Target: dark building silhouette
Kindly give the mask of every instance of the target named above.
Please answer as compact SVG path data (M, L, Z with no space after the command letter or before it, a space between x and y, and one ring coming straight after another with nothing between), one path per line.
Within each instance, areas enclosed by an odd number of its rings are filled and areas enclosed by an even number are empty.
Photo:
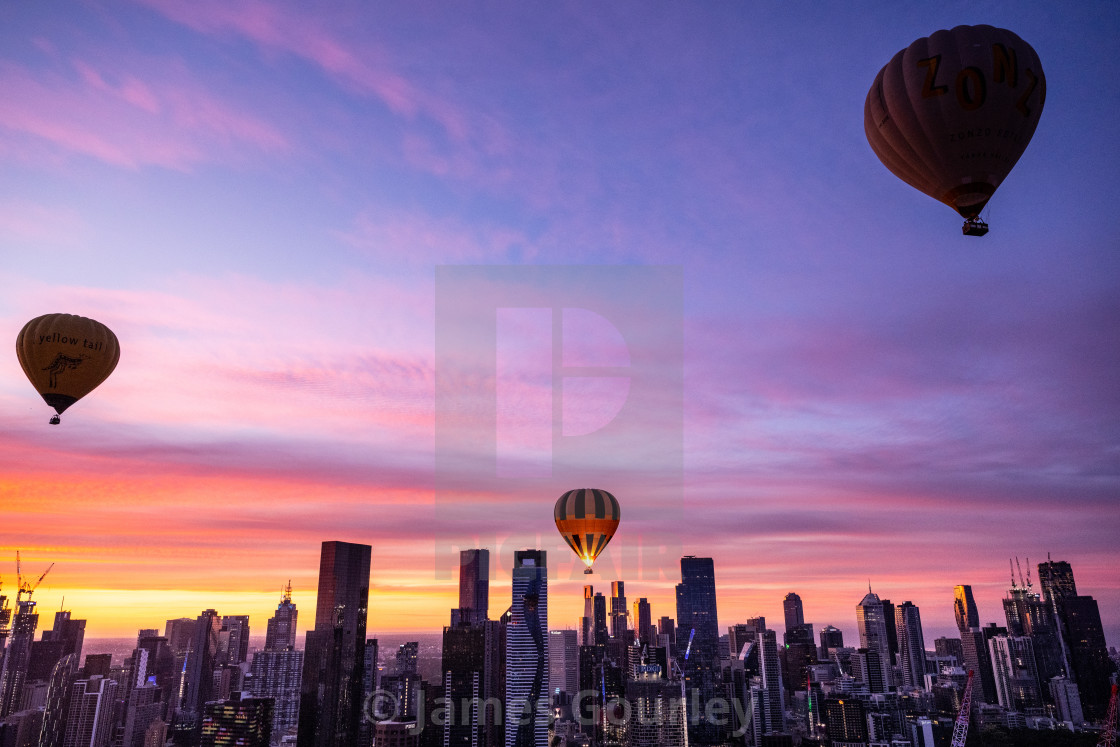
M469 622L481 622L488 619L489 581L489 549L469 549L460 552L459 610L470 609Z
M1108 656L1098 605L1093 596L1073 596L1060 599L1059 608L1064 628L1064 638L1068 647L1070 667L1080 693L1085 718L1089 720L1102 720L1107 711L1111 688L1110 677L1116 667Z
M713 559L686 556L681 559L682 582L676 586L677 656L683 659L681 666L688 690L698 690L701 712L707 712L707 705L720 693L719 638L715 580ZM690 718L688 733L690 745L703 745L718 744L723 738L722 729L707 718L694 719Z
M218 647L218 636L221 625L220 617L214 609L207 609L195 620L194 633L187 652L180 688L181 693L169 734L170 738L178 745L189 746L198 744L199 732L204 704L213 699L214 672ZM89 657L87 657L86 674L91 675ZM106 662L106 676L108 673L108 662Z
M307 633L301 687L298 739L299 747L350 747L358 741L362 711L363 671L365 647L371 550L369 545L327 541L322 544L318 586L315 627Z
M1044 602L1061 601L1066 598L1077 597L1077 590L1071 566L1067 561L1048 561L1038 564L1038 576L1042 590L1042 598Z
M978 611L970 585L957 585L954 590L954 613L960 635L963 658L962 667L967 671L974 671L980 688L974 687L974 697L986 703L994 703L998 701L993 670L986 637L981 631Z
M855 698L826 698L823 702L821 711L825 727L825 735L833 742L849 742L866 744L869 738L866 711L863 703Z
M12 620L12 625L7 647L0 665L0 719L18 710L27 674L33 640L38 621L35 602L29 599L19 599L17 594L17 608Z
M799 595L793 592L789 592L785 597L783 601L783 607L785 622L785 631L789 632L793 627L805 624L802 601Z

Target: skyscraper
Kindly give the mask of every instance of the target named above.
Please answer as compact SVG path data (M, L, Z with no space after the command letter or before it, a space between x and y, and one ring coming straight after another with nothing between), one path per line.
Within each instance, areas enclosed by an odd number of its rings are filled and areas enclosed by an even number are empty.
M760 630L757 635L760 684L751 687L752 708L754 716L752 724L755 737L755 744L761 744L763 736L783 732L785 727L784 718L785 695L782 681L776 633L772 630Z
M273 616L267 623L265 646L265 650L281 651L295 647L296 639L298 612L295 605L291 599L291 586L289 581L282 593L281 600Z
M698 690L701 714L708 714L708 705L717 695L717 677L720 673L718 620L713 559L687 556L681 558L682 582L676 586L677 656L686 657L681 666L688 690ZM716 744L722 739L721 730L708 718L694 718L689 716L689 744L703 745Z
M1080 693L1085 717L1089 720L1103 719L1106 714L1110 693L1110 676L1116 667L1108 655L1098 604L1092 596L1078 595L1064 598L1058 603L1065 632L1064 639L1069 649L1070 667Z
M201 747L269 747L273 717L273 702L267 698L236 698L227 701L206 703L201 736Z
M371 549L369 545L332 541L322 543L315 627L307 633L302 679L298 735L298 747L349 747L357 741L361 717L363 668L366 631Z
M551 693L563 691L574 697L578 691L579 673L579 654L576 631L566 629L564 630L550 630L549 635L549 661L550 665L549 688Z
M789 592L785 597L783 601L783 606L785 621L785 628L786 632L790 631L794 626L804 625L804 617L802 601L799 595L793 592Z
M506 658L506 710L505 747L546 747L548 743L549 710L547 696L549 685L548 644L548 610L546 552L542 550L523 550L515 552L512 583L511 619L507 629Z
M909 689L924 689L925 661L924 637L921 626L919 608L906 600L895 608L895 624L899 650L899 661L902 674L902 684Z
M595 641L594 628L594 592L592 584L583 586L584 596L584 613L580 620L580 646L587 646L594 645Z
M1049 560L1038 564L1038 576L1042 590L1042 599L1048 603L1054 601L1060 602L1064 599L1077 596L1077 590L1071 566L1067 561L1053 561Z
M856 607L857 624L862 648L867 650L869 658L873 656L877 659L880 674L871 677L866 681L872 693L889 691L894 685L891 673L891 659L888 635L888 627L882 602L877 595L870 591L870 586L869 591ZM874 665L870 669L874 672Z
M250 632L249 625L249 617L245 615L222 616L219 640L217 661L218 665L237 665L248 661L248 649Z
M962 667L967 671L974 671L981 687L975 694L986 703L997 703L997 697L991 660L986 639L981 631L978 611L970 585L957 585L954 590L954 613L960 634L963 657Z
M469 549L460 552L459 609L471 609L470 622L482 622L488 618L489 549Z
M17 607L13 620L7 647L0 666L0 719L18 710L30 660L31 649L38 620L35 602L30 599L23 599L17 593Z
M63 741L63 747L108 747L112 738L114 706L118 688L116 681L98 676L76 682L72 685L70 700Z
M841 630L831 625L827 625L819 632L820 648L820 659L826 661L831 658L830 650L833 649L843 648L843 634Z
M647 598L643 597L634 602L634 624L637 635L635 640L644 645L656 645L656 641L653 640L653 631L650 605Z
M610 637L617 639L624 639L627 628L628 613L623 581L616 581L611 584L610 617Z
M1041 692L1031 638L1024 636L996 635L989 640L989 650L992 662L999 704L1008 710L1021 712L1042 706Z

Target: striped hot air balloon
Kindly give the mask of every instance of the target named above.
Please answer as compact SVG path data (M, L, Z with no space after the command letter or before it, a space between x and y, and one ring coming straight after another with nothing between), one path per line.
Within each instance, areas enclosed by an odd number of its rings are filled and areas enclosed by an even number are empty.
M554 517L558 530L568 544L587 567L585 573L590 574L595 560L612 538L620 522L620 510L618 502L611 493L601 489L586 488L568 491L557 500L554 510Z

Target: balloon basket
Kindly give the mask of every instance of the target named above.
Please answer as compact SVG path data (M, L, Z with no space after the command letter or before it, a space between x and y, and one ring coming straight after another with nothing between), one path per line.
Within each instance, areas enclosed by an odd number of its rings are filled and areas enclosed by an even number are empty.
M965 221L962 227L962 234L968 236L983 236L989 231L988 224L978 218L974 218Z
M584 575L589 575L593 574L593 570L589 567L584 570Z
M57 415L53 415L55 416L52 416L49 422L50 424L55 425L60 424L60 417Z

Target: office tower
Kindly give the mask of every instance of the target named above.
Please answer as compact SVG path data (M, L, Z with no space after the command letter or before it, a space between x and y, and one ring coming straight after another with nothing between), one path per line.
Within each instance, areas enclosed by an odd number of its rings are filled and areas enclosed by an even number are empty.
M222 616L219 632L218 651L216 661L219 666L226 665L237 665L247 661L250 630L249 625L249 617L245 615Z
M920 618L919 608L908 600L895 608L895 626L899 649L899 663L902 675L902 685L910 689L924 689L925 663L926 659L924 641Z
M290 580L283 590L281 600L273 616L267 621L265 646L265 650L283 650L295 647L297 629L298 611L291 599L291 587Z
M667 637L671 647L675 649L676 642L675 623L674 619L668 616L662 616L659 620L657 627L659 638L663 636Z
M1067 561L1053 561L1049 560L1038 564L1038 576L1042 590L1042 599L1048 603L1061 602L1064 598L1077 597L1077 591L1071 566Z
M654 646L658 644L653 638L654 634L653 617L650 611L649 600L644 597L640 597L634 604L634 629L637 634L636 638L639 643L648 646Z
M1059 720L1074 726L1079 726L1085 721L1078 686L1066 677L1055 677L1049 681L1048 685L1051 701L1054 705L1055 717Z
M162 720L163 706L161 699L161 688L155 684L144 684L132 687L127 697L123 721L123 731L120 743L121 747L143 747L148 730L153 722Z
M864 704L861 700L854 698L826 698L821 706L821 710L825 726L826 737L834 744L841 743L867 744L869 739L867 718Z
M1058 602L1064 630L1064 639L1068 648L1071 674L1079 689L1085 718L1090 721L1102 720L1106 715L1110 693L1110 676L1116 667L1108 656L1098 605L1092 596L1077 595L1064 597Z
M804 618L802 601L799 595L793 592L789 592L785 597L783 601L783 606L785 621L785 630L788 632L791 628L804 624Z
M207 609L202 612L195 622L193 639L190 643L182 676L181 694L172 730L172 739L178 744L192 744L196 742L204 704L213 698L214 672L218 647L218 636L221 625L220 617L214 609ZM87 657L86 675L90 675L89 657Z
M702 713L707 713L707 706L717 695L717 679L720 675L718 620L713 558L686 556L681 559L681 583L676 586L677 655L684 658L681 667L688 691L698 690ZM690 745L718 744L722 739L722 730L708 718L690 719L688 739Z
M627 628L628 613L623 581L616 581L611 584L610 616L610 638L623 639Z
M74 682L71 688L70 702L64 732L63 747L108 747L112 736L114 720L114 707L118 686L115 681L101 676L94 676L90 678Z
M940 637L934 640L935 646L935 653L938 658L953 657L956 661L956 666L960 667L968 671L965 665L962 642L959 638L954 638Z
M954 590L954 614L960 634L962 654L962 667L967 671L974 671L978 687L974 684L974 698L987 703L997 703L997 697L992 666L986 639L981 631L978 611L970 585L957 585Z
M1024 636L996 635L989 640L989 651L992 663L999 705L1009 710L1022 712L1031 709L1042 707L1041 691L1031 638Z
M593 631L593 644L599 646L606 646L610 637L610 630L608 624L607 605L605 597L600 593L596 593L593 598L593 617L592 621Z
M587 646L594 645L594 593L593 586L589 585L583 586L584 596L584 606L583 615L580 619L580 646Z
M831 625L827 625L819 632L820 648L819 656L822 661L828 661L831 657L830 650L844 647L843 640L843 634L841 630Z
M7 647L0 665L0 719L18 710L30 660L31 648L38 621L35 602L30 599L22 599L17 593L17 607L13 619Z
M79 663L78 655L70 654L61 659L56 665L50 677L39 742L39 747L63 747L66 722L68 716L72 686L75 682Z
M287 647L283 648L267 648L254 654L250 670L250 691L254 698L271 698L274 702L272 714L272 733L279 737L295 732L298 726L301 686L304 658L304 651Z
M304 654L298 732L298 747L349 747L357 741L362 712L362 679L365 648L371 549L369 545L332 541L322 542L314 629L307 632Z
M895 607L888 598L881 600L883 609L883 618L886 622L887 639L890 658L884 668L892 671L898 660L899 651L896 627L894 623L896 617L895 612ZM891 683L895 686L899 685L898 678L892 675Z
M549 634L549 657L550 669L549 680L551 693L565 692L574 697L578 693L579 671L579 657L576 630L551 630Z
M753 626L745 624L736 624L728 627L729 656L733 659L738 659L743 655L745 647L756 641L758 632Z
M1052 678L1066 673L1067 668L1065 664L1057 620L1052 604L1044 601L1032 590L1029 580L1026 586L1018 585L1012 577L1012 586L1002 601L1009 635L1031 637L1040 682L1045 682Z
M504 742L504 734L497 734L504 695L504 672L496 671L504 668L504 623L488 619L489 554L487 550L470 550L461 552L459 608L452 611L452 624L444 628L442 655L443 671L442 693L453 705L454 718L449 719L436 735L438 743L445 746L496 747ZM409 653L405 652L397 669L408 668Z
M680 692L678 683L670 681L651 670L639 672L636 677L627 682L625 688L626 700L632 709L625 728L624 747L685 747L685 710L680 702Z
M750 686L753 717L752 724L756 744L760 744L765 736L784 732L785 693L782 680L776 631L770 630L760 630L757 635L759 672L760 678L759 684Z
M549 709L547 700L549 667L548 662L548 610L546 552L542 550L523 550L515 552L512 583L511 619L507 629L506 658L506 700L505 747L546 747L548 740Z
M869 592L856 607L857 625L862 648L867 650L869 659L874 658L878 660L869 666L869 672L878 672L865 681L868 685L872 693L882 693L893 689L892 664L888 635L888 629L894 629L893 625L888 626L884 611L884 603L871 591L869 586Z
M791 694L795 691L806 689L808 668L817 661L817 648L814 637L812 624L801 623L788 628L783 636L784 645L779 650L779 658L782 665L783 677L787 693Z
M442 652L443 693L452 705L453 718L449 718L443 726L442 744L446 747L473 747L479 743L480 723L479 705L483 698L485 655L485 626L460 619L459 623L444 628Z
M191 618L180 618L166 621L164 636L168 639L168 643L171 649L176 656L184 658L190 647L195 634L196 620Z
M62 643L60 657L70 654L75 654L80 658L84 640L86 620L72 619L70 610L55 612L53 627L50 631L43 631L42 642L58 642Z
M470 620L473 624L488 619L489 554L489 549L472 549L460 551L459 609L471 609Z
M415 641L410 641L400 644L395 656L397 674L414 674L418 673L418 662L419 642Z
M206 703L202 724L201 737L201 747L269 747L273 718L273 702L266 698L244 698L237 697L224 701Z
M41 709L30 708L17 711L4 719L0 719L0 744L4 747L38 747L43 720L43 713Z

